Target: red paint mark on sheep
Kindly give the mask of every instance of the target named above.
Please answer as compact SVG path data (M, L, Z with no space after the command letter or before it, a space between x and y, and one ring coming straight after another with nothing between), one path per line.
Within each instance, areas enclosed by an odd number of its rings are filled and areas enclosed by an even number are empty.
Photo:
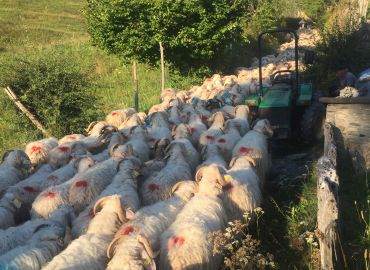
M178 236L174 236L170 238L169 243L169 247L171 248L176 246L179 247L183 245L185 241L184 237Z
M112 112L111 115L114 116L118 116L118 112Z
M77 139L76 136L72 135L70 135L66 138L73 140L76 140Z
M38 146L36 145L31 147L31 151L32 153L39 152L43 150L43 147L42 146Z
M123 228L122 228L120 232L121 235L129 235L129 234L134 232L137 230L132 226L128 226Z
M156 191L154 190L159 190L159 185L152 183L148 185L148 189L152 192Z
M240 147L239 150L240 153L246 154L250 154L254 151L253 150L252 148L244 147Z
M22 188L24 189L24 190L28 192L36 192L39 190L34 187L30 186L26 186Z
M196 132L197 131L196 128L192 127L190 129L192 133Z
M70 147L66 146L62 146L58 147L58 150L61 152L65 153L70 151Z
M77 187L87 187L88 185L88 181L86 180L80 180L76 182L75 185Z
M213 141L216 139L212 136L208 135L206 137L207 140Z
M49 176L48 176L46 180L49 181L55 181L59 178L57 176L51 175Z
M45 193L41 196L48 198L54 198L56 196L56 192L47 192Z
M220 143L226 143L226 140L223 138L222 138L217 141Z

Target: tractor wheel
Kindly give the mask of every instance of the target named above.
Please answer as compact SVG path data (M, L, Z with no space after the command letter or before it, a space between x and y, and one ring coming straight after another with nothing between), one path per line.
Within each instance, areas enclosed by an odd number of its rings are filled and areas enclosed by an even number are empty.
M311 143L316 142L323 138L323 128L325 117L325 108L323 104L315 100L306 110L302 118L301 123L301 136L303 140L307 143Z

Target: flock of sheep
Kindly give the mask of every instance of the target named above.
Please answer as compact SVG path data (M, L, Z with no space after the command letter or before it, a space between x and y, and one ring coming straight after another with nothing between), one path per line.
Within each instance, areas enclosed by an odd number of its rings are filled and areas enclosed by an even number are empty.
M161 102L150 109L148 115L142 112L137 113L132 109L116 110L107 115L105 121L91 123L87 129L87 136L80 134L67 135L61 139L49 138L29 143L24 150L12 150L4 154L0 168L0 269L87 269L159 269L163 270L204 269L218 269L222 261L221 255L213 255L213 232L224 229L228 222L238 219L261 205L262 200L261 189L269 171L270 163L268 148L268 138L272 136L273 131L268 121L263 119L250 124L249 107L243 104L249 94L255 92L258 86L252 69L242 69L237 77L216 75L188 91L176 92L172 89L165 89L161 95ZM264 69L265 83L269 84L267 76L279 67L277 63L272 70Z
M161 95L161 103L152 107L148 114L136 113L133 109L117 110L107 115L105 121L91 123L87 130L87 136L80 134L68 135L61 139L49 138L29 143L24 150L13 150L5 153L0 168L0 269L157 269L202 269L218 269L222 260L220 256L213 256L213 241L210 233L224 229L228 221L242 218L243 214L250 213L262 203L261 190L269 169L268 138L273 134L268 120L260 120L250 126L248 106L242 104L251 85L238 84L235 76L222 77L216 74L202 85L187 91L176 92L172 89L166 89ZM229 105L222 99L226 96L233 102ZM209 104L208 99L216 101Z

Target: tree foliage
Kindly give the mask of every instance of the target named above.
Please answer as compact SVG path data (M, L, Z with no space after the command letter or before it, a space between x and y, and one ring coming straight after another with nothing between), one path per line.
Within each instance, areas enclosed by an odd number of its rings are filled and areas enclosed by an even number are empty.
M92 38L93 43L111 53L119 54L126 62L134 59L154 65L159 58L159 50L158 41L162 42L165 48L166 59L181 69L192 67L198 68L212 63L218 57L223 54L229 43L242 41L242 28L240 22L251 0L178 0L174 1L156 0L87 0L88 4L85 12L88 24L88 30Z

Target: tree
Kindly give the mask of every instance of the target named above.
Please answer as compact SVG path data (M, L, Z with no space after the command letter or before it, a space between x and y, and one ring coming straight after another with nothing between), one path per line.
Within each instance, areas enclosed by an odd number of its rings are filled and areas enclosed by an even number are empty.
M127 62L133 59L148 63L155 64L159 57L158 50L158 42L162 41L165 48L166 59L180 69L199 68L210 65L222 54L230 43L242 41L242 29L239 23L244 15L250 0L177 0L173 1L159 0L87 0L88 4L85 11L88 24L88 30L92 38L93 43L111 53L118 54Z

